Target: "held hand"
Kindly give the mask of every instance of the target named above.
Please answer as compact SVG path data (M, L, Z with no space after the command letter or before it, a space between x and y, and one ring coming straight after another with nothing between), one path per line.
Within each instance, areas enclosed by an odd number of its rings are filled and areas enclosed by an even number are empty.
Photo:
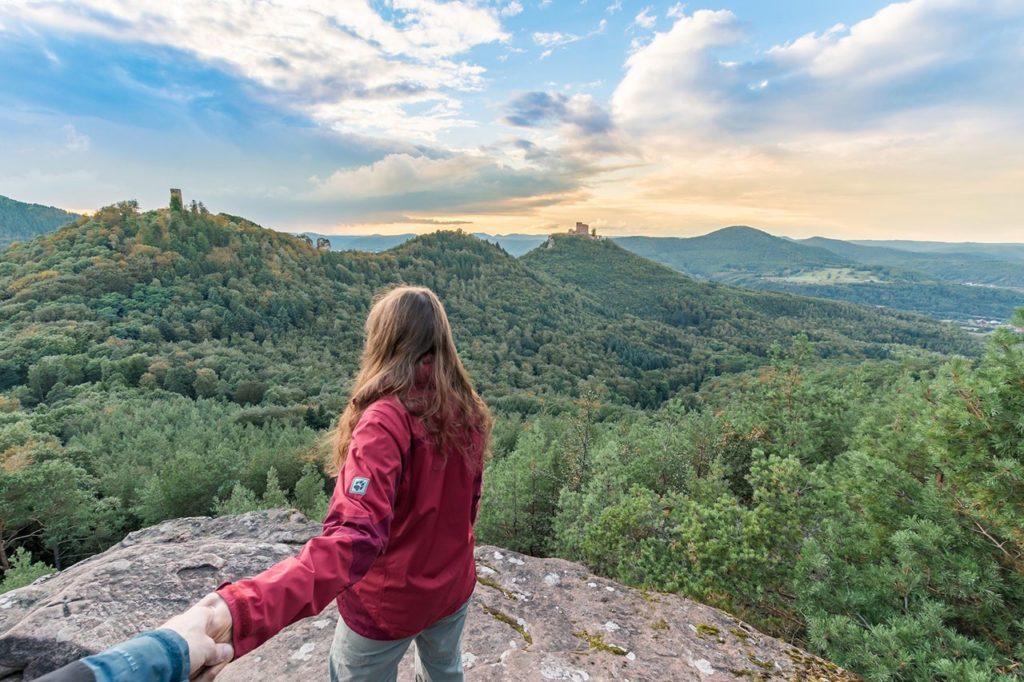
M231 614L226 602L215 592L211 592L198 602L196 606L208 608L211 612L207 628L207 634L218 643L232 644L232 629L233 623Z
M198 603L183 613L168 620L161 628L173 630L185 639L188 645L191 680L211 681L227 664L233 658L233 650L231 644L231 616L225 603L215 593L205 597Z

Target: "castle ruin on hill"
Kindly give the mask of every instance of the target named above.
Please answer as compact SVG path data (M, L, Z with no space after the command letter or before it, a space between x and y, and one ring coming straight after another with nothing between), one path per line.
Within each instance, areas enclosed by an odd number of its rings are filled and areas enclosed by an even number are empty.
M592 231L588 224L576 221L575 230L571 229L568 232L569 235L591 239L597 239L596 227Z
M599 240L596 230L596 228L591 229L589 225L581 222L577 221L575 225L575 229L569 229L567 233L568 236L583 238L593 240ZM556 234L550 234L546 243L546 248L552 248Z

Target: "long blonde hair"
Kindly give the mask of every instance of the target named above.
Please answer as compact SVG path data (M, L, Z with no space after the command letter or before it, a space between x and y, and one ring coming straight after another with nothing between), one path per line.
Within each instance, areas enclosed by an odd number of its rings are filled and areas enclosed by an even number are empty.
M396 395L409 411L421 419L431 435L437 439L442 452L456 451L475 467L482 467L493 421L487 407L473 388L470 378L457 354L446 313L438 297L427 288L402 286L388 291L372 305L365 324L366 338L359 370L354 380L351 397L334 430L332 466L334 475L340 471L346 459L353 431L368 406L386 395ZM482 447L473 448L471 436L474 431L480 435ZM430 368L425 377L416 371L421 366ZM426 366L419 361L432 354L432 360Z

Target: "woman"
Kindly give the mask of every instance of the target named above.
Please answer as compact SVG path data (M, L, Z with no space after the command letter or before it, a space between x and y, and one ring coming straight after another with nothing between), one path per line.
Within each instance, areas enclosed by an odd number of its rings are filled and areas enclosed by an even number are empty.
M350 401L336 427L333 461L338 477L322 536L310 540L297 557L283 561L254 578L224 585L202 602L219 610L216 640L232 642L235 656L244 655L296 620L319 613L333 599L341 613L330 654L331 680L395 680L399 661L410 642L415 641L417 676L436 682L462 679L460 640L470 595L475 584L473 526L479 505L484 457L492 420L458 357L444 309L437 297L426 288L400 287L389 292L372 306L366 324L366 343Z

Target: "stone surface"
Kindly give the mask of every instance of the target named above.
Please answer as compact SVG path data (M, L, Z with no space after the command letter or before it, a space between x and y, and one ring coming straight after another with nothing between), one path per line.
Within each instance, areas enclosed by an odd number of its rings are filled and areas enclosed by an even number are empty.
M537 559L482 545L476 549L478 583L469 612L463 646L466 680L559 680L582 681L625 680L852 680L858 678L787 644L764 635L720 611L674 595L644 593L595 576L580 565L557 559ZM99 650L159 624L223 582L249 576L296 552L320 527L293 510L271 510L232 517L178 519L133 533L113 548L32 585L0 596L0 680L30 680L77 657ZM258 649L227 667L218 680L327 680L327 656L338 614L333 604L318 616L295 624ZM402 662L400 679L413 679L411 651Z

